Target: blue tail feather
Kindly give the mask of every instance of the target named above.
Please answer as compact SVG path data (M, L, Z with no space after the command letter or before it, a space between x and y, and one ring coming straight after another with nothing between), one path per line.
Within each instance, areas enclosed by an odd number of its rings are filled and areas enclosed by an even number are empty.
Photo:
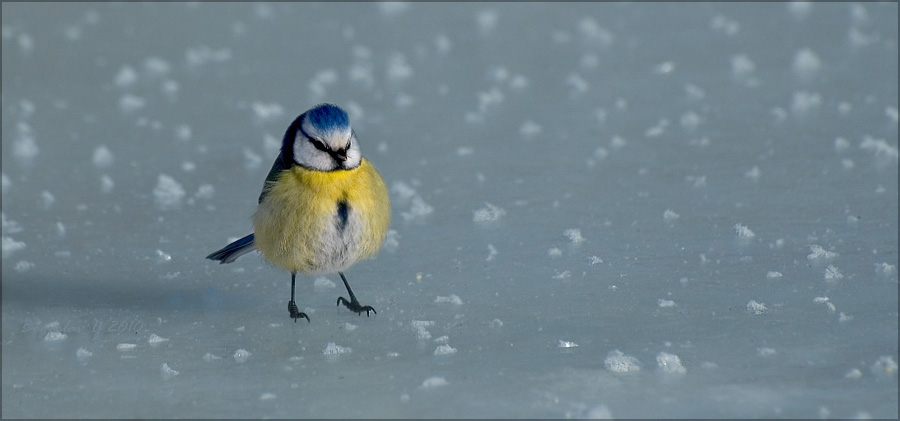
M206 259L216 260L220 261L221 264L234 262L240 256L257 249L254 243L254 234L250 234L227 245L223 248L207 256Z

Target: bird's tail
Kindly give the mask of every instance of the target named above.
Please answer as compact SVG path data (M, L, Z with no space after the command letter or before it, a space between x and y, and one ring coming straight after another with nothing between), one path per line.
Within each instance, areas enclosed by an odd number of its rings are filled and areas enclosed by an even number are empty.
M223 248L205 257L208 259L220 261L221 264L234 262L240 256L257 249L254 242L254 234L250 234L227 245Z

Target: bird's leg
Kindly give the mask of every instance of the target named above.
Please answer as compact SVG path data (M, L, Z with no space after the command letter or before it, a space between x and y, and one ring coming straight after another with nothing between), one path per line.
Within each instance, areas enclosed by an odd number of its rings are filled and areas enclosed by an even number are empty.
M290 316L296 323L297 319L302 318L306 318L308 322L310 322L309 317L304 313L300 312L294 300L295 286L295 281L296 273L292 271L291 290L291 298L288 305Z
M370 312L377 314L374 308L370 306L361 306L355 295L349 285L347 280L345 276L342 272L338 272L345 286L350 297L350 301L349 301L342 297L337 298L337 304L338 306L343 303L346 307L352 311L357 312L360 316L363 311L367 312L367 318Z

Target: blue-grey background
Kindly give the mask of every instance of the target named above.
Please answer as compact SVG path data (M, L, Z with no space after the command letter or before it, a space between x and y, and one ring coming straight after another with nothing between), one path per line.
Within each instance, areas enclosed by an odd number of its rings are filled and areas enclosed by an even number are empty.
M6 417L730 417L895 418L898 414L898 12L896 3L610 4L398 4L394 3L62 4L2 3L2 415ZM324 100L347 108L364 153L384 175L393 199L392 232L378 257L346 272L359 298L379 311L366 319L334 305L343 288L337 276L300 278L297 301L313 322L292 324L286 308L290 275L254 254L221 266L203 256L249 231L258 194L287 124L302 111Z

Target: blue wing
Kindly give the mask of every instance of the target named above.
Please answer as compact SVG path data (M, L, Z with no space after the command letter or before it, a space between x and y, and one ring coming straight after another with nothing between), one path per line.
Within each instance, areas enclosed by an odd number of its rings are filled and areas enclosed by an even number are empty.
M223 248L207 256L206 259L216 260L220 261L221 264L234 262L240 256L257 249L254 242L254 234L250 234L229 244Z

